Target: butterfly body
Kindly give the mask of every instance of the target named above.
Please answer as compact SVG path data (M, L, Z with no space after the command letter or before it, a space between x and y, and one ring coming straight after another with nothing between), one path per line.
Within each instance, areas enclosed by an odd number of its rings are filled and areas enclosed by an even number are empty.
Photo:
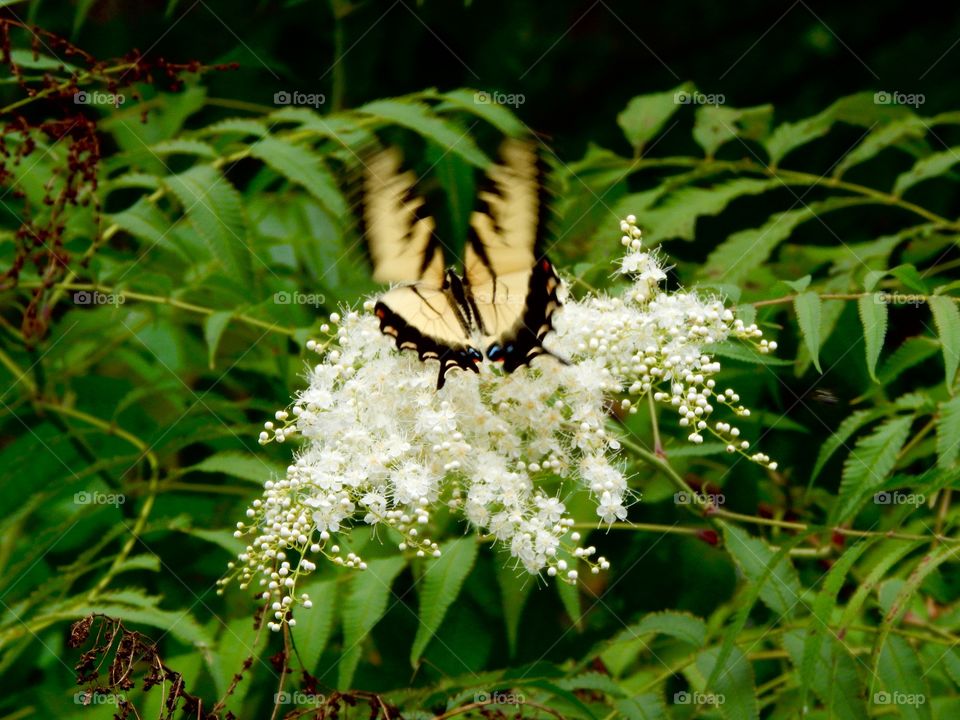
M529 145L509 140L503 149L504 163L488 170L489 188L478 195L483 209L472 213L462 275L452 268L444 269L443 255L432 217L421 215L423 200L412 195L413 173L398 173L399 154L388 152L373 159L368 167L365 219L376 280L402 283L381 295L374 308L382 332L394 338L398 349L416 351L421 361L437 360L440 364L437 388L443 387L447 370L454 368L479 372L478 364L485 359L499 364L508 373L549 352L541 344L552 328L551 317L560 305L557 293L560 281L549 260L536 252L540 233L540 190L536 154Z

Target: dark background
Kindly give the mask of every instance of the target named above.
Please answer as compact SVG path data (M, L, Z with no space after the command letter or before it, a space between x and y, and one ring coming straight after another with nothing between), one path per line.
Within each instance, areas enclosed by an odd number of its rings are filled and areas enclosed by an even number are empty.
M177 61L239 62L238 72L205 78L212 95L269 105L276 89L324 93L332 103L334 76L342 71L343 105L348 107L433 86L445 90L464 86L525 96L517 111L521 119L552 142L562 158L580 157L588 141L619 150L626 148L614 118L633 96L693 81L703 93L724 94L727 106L740 107L772 103L780 120L807 116L842 96L863 90L924 94L923 113L932 114L957 105L956 75L960 58L960 5L889 0L867 3L791 2L596 2L480 0L466 3L381 0L347 4L306 0L282 2L205 0L94 2L74 33L78 4L47 1L13 6L12 11L46 28L73 37L76 43L101 57L122 56L133 47ZM346 7L339 65L330 63L337 54L332 4Z

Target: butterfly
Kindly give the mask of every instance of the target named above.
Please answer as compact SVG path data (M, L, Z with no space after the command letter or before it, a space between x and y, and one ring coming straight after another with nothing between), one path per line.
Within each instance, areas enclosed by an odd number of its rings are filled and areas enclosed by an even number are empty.
M552 329L552 317L560 305L557 292L561 282L550 261L541 252L545 213L539 158L531 142L510 139L500 149L501 161L489 167L469 220L462 274L446 266L434 218L424 212L425 199L415 193L416 177L412 171L401 172L402 156L394 147L372 156L365 166L363 220L373 266L373 280L397 284L378 298L374 310L383 333L394 338L398 349L416 351L421 361L439 361L438 390L444 385L447 372L455 368L479 372L478 364L486 359L499 364L509 373L545 354L558 357L543 347L543 339Z

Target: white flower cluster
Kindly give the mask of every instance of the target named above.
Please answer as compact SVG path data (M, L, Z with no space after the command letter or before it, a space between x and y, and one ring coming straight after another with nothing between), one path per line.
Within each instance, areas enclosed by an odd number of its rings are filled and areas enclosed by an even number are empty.
M305 440L285 476L265 483L265 493L247 511L249 523L238 522L236 536L253 536L231 571L244 588L258 581L275 614L270 629L278 630L294 604L310 602L296 591L296 579L317 567L311 559L322 555L341 565L361 569L367 566L358 555L342 552L335 539L357 521L393 529L400 548L421 556L440 556L439 544L429 536L438 514L459 513L480 533L503 545L525 570L576 582L581 561L595 574L610 565L593 547L583 547L564 502L573 492L587 492L593 500L601 525L625 519L631 494L617 455L621 445L608 427L612 400L625 412L637 412L637 400L648 396L677 410L692 442L702 442L705 431L726 440L729 450L744 453L749 446L730 423L707 424L715 404L728 404L736 415L749 415L734 391L713 392L719 364L703 353L702 346L736 336L752 341L761 335L755 325L746 327L718 300L705 300L690 292L663 293L664 268L655 256L643 250L633 216L621 224L627 249L619 271L631 280L622 296L593 295L582 300L566 299L545 344L570 365L545 356L509 375L484 362L478 374L452 370L442 391L435 390L437 364L420 362L413 353L396 351L392 340L381 333L370 302L362 310L331 316L337 337L326 344L308 343L323 359L309 372L309 387L299 395L289 414L281 410L260 436L261 443L298 436ZM760 453L750 458L776 467ZM774 349L776 344L763 342L762 351Z

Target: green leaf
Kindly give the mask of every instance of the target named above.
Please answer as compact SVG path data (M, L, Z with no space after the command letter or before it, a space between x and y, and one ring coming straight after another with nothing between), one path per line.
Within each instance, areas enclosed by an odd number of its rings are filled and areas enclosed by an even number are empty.
M210 314L204 321L204 338L208 347L208 365L211 370L215 367L215 356L221 338L233 315L232 311L217 311Z
M720 105L703 105L698 107L693 132L694 139L701 146L708 157L712 157L720 146L735 138L758 141L765 137L769 132L773 113L773 106L769 105L738 109Z
M218 154L215 148L209 144L195 139L189 139L178 138L166 140L156 143L150 147L150 151L156 155L182 154L191 155L212 159L218 158Z
M837 596L854 564L868 548L872 546L879 538L873 537L860 542L844 551L831 568L812 606L811 619L805 634L800 671L803 682L803 691L805 695L808 687L816 689L818 677L823 671L824 640L832 638L835 634L830 626L837 601ZM827 656L831 654L831 649L827 648Z
M525 605L535 585L535 581L530 577L518 577L518 571L505 564L498 563L496 572L500 591L503 616L509 651L512 658L516 652L519 626Z
M309 594L312 604L310 609L298 607L294 613L297 623L291 630L292 635L297 652L303 663L304 669L314 675L323 675L318 670L319 661L331 634L338 604L338 584L336 579L311 577L302 586L298 585L297 591Z
M261 160L269 167L293 183L303 186L312 196L316 198L332 217L337 218L345 216L348 212L346 203L333 177L328 171L319 156L309 147L296 145L272 136L266 136L251 146L250 151L252 156Z
M729 720L756 720L759 716L758 705L754 688L754 675L751 663L743 652L738 647L734 647L721 667L720 673L716 673L720 648L711 648L702 652L697 656L696 663L697 668L704 677L715 677L714 686L705 686L703 693L709 695L715 695L719 701L716 707L721 716Z
M253 136L260 137L266 135L268 131L267 125L260 121L247 118L230 118L215 123L204 128L202 134L237 134L245 136Z
M950 469L956 464L958 455L960 451L960 394L947 401L939 404L937 423L936 429L937 433L937 466L943 469Z
M692 240L695 236L696 221L699 217L719 215L736 198L761 194L773 189L782 188L783 184L777 180L748 178L738 178L706 188L696 187L685 187L672 192L660 201L662 191L649 191L626 196L617 203L612 213L621 218L629 214L636 214L644 231L651 239L660 242L673 238Z
M822 374L822 370L819 361L819 352L821 344L820 334L821 320L821 301L819 296L816 292L806 291L794 297L794 306L799 328L816 369Z
M858 309L864 332L867 369L870 376L875 382L879 382L876 373L876 368L882 348L887 329L888 313L888 308L881 293L876 293L869 295L861 296L858 300Z
M943 175L954 165L960 161L960 146L934 153L917 161L911 169L899 175L894 183L893 195L901 195L907 190L922 181Z
M793 363L767 354L762 354L749 346L737 341L726 341L719 343L713 343L703 346L703 352L708 355L735 360L749 364L773 366L789 366Z
M752 537L743 530L731 524L724 524L725 546L749 582L762 584L760 591L760 599L776 613L785 618L793 617L802 592L798 576L794 567L786 557L774 562L776 555L762 540Z
M877 489L895 467L898 453L906 441L913 421L913 415L893 417L882 424L871 434L860 439L856 444L844 464L841 483L831 522L836 525L846 521L851 516L868 494Z
M933 295L928 300L938 332L941 344L944 360L947 390L952 394L960 361L960 312L955 301L951 298L939 295Z
M928 337L921 336L907 339L882 364L878 372L878 378L880 385L885 387L906 371L927 359L937 352L939 344Z
M468 89L458 89L436 96L442 99L448 101L449 105L456 108L473 114L487 122L507 136L518 137L527 132L526 126L506 107L497 103L489 102L480 102L479 93ZM441 105L436 108L440 112L446 109L446 105Z
M438 630L450 606L456 599L477 558L478 545L474 537L468 536L450 541L442 546L440 558L428 562L422 581L422 589L420 596L419 622L411 650L410 661L412 666L416 667L422 654L430 640Z
M810 484L812 484L830 458L840 447L844 446L848 439L861 428L867 424L883 416L886 411L879 409L865 409L853 413L843 420L837 429L821 446L811 475Z
M806 691L811 690L823 702L829 712L828 717L840 720L864 720L868 717L865 703L862 697L863 684L858 672L859 660L854 660L831 631L820 629L824 642L818 644L818 655L813 659L809 677L804 676L800 684L803 690L802 705L807 705ZM810 627L784 633L784 646L795 666L801 667L805 660L806 643L809 639Z
M111 597L105 594L94 602L71 606L71 610L78 616L98 613L122 620L126 623L135 623L160 628L188 646L209 649L215 647L214 640L189 612L185 612L181 609L175 610L165 610L152 606L137 606L112 602ZM42 626L44 618L40 617L35 622Z
M660 696L650 693L618 700L613 704L617 713L616 717L628 720L664 720L669 717Z
M617 122L629 142L638 152L646 143L660 132L666 123L679 109L684 104L683 97L688 97L694 88L691 83L686 83L666 92L637 96L630 100L627 106L617 117Z
M378 100L359 107L357 112L373 116L382 121L386 121L414 131L448 151L457 154L476 167L485 168L490 164L490 160L477 146L468 132L461 129L448 120L438 117L427 104L400 100Z
M654 633L667 635L678 639L695 647L701 647L705 643L707 635L707 628L705 623L702 619L688 613L669 611L646 614L641 620L620 633L618 637L628 636L636 637Z
M182 472L218 473L260 484L277 476L281 477L285 476L285 469L253 453L234 451L221 451L186 469Z
M163 180L182 206L185 214L197 232L209 246L213 256L219 260L230 273L233 279L248 287L252 286L251 254L247 245L247 234L242 198L233 185L211 166L198 165L180 174L167 177Z
M928 130L921 118L908 117L901 120L882 125L871 132L837 164L833 171L833 176L839 178L852 167L867 161L875 157L883 150L889 147L901 145L906 141L915 141L923 138Z
M367 569L358 572L351 578L345 604L343 606L343 644L344 650L341 654L338 667L338 687L344 690L350 687L358 664L362 654L362 643L386 611L393 581L407 565L404 557L374 558L367 562Z
M885 690L879 691L875 690L872 698L874 707L895 706L899 717L909 720L928 720L932 718L930 701L931 697L925 669L920 663L916 652L905 638L898 636L889 636L880 654L877 672Z
M770 158L770 164L776 166L787 154L808 143L827 134L833 125L839 121L872 129L878 122L900 120L914 115L910 109L901 105L879 104L875 103L873 93L861 93L840 99L817 115L792 123L785 123L777 127L764 143Z

